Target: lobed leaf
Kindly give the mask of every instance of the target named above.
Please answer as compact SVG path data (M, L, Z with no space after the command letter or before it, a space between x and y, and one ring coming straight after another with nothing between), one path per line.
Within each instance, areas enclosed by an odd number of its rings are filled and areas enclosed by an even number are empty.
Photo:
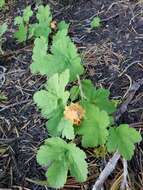
M68 144L63 140L59 138L54 138L54 137L46 140L44 145L42 145L38 151L37 156L37 160L39 164L43 165L47 164L49 167L46 173L47 180L49 185L54 188L59 188L63 187L65 183L67 178L68 170L69 170L72 176L76 178L79 182L82 182L86 180L88 171L87 169L87 165L86 160L85 162L86 157L85 153L77 147L76 146L75 144L71 143Z
M63 160L61 161L57 161L55 162L49 167L47 172L46 173L46 178L47 176L49 186L53 187L54 188L62 188L66 182L67 178L68 169L68 165L66 161L67 160Z
M49 36L49 35L51 32L50 24L52 20L52 16L51 13L50 8L47 4L47 6L40 5L38 9L38 11L36 15L37 21L38 19L38 23L37 23L30 25L29 33L29 37L33 36L38 37L45 37L47 41Z
M65 91L65 88L68 82L69 78L69 71L67 70L60 74L61 75L57 74L53 75L47 82L46 87L45 85L45 90L41 90L35 93L34 96L34 100L35 102L41 110L44 117L48 118L47 119L51 117L53 111L57 109L61 102L64 107L69 97L69 92Z
M57 97L56 97L52 94L49 92L45 90L41 90L37 92L34 95L34 101L41 110L43 116L48 118L51 117L52 111L53 113L54 109L55 111L58 105L58 101Z
M69 24L64 21L62 21L58 23L58 30L62 31L60 30L66 30L66 33L68 33L69 28Z
M50 8L47 4L46 6L41 5L38 7L38 11L36 16L39 22L39 23L43 23L45 25L50 25L50 23L52 19L51 10L50 12Z
M85 110L85 117L83 121L77 131L77 134L82 135L82 146L85 147L96 147L96 146L105 144L106 141L108 136L108 132L107 127L108 127L110 123L110 119L107 113L107 112L104 111L99 109L98 107L93 104L90 103L86 101L85 101L81 103L83 104L82 105Z
M60 106L55 110L54 111L52 116L51 114L51 116L47 123L46 122L46 126L50 135L54 137L59 136L61 135L61 131L59 131L59 124L61 120L63 117L64 107Z
M83 67L81 64L81 59L77 52L77 50L74 44L67 35L67 30L65 29L63 29L56 34L53 40L53 44L51 48L51 54L47 54L47 41L42 38L36 39L32 58L33 62L31 66L31 69L33 73L40 73L40 74L49 76L49 77L56 73L62 73L64 70L69 69L70 73L70 79L71 81L75 79L76 79L77 75L79 75L83 73ZM41 46L45 47L44 49L42 48L41 50ZM40 54L40 57L36 56Z
M66 146L66 142L61 139L57 137L55 138L50 138L46 140L45 139L45 144L41 146L37 153L36 158L37 158L37 162L41 165L48 166L53 162L51 161L56 161L61 160L64 155L64 153Z
M29 22L30 17L33 15L33 11L31 10L31 6L27 6L24 10L23 15L23 21L28 24Z
M40 73L40 74L44 75L46 71L47 72L49 71L47 70L52 70L52 66L50 66L47 62L47 51L48 49L47 44L47 40L43 37L39 38L36 38L34 42L34 46L33 50L32 59L33 61L30 67L31 68L31 72L34 74L38 73L39 71ZM40 66L40 71L39 69Z
M115 113L116 107L113 101L112 102L109 98L110 93L109 90L102 88L97 89L95 88L90 80L83 80L82 83L82 89L85 96L88 100L90 102L94 104L102 110L105 110L108 114L112 114L114 111Z
M58 61L58 62L54 63L57 65L57 72L61 72L66 69L69 69L70 73L70 78L71 80L75 80L77 76L83 73L83 67L81 64L81 59L78 53L77 54L77 49L73 42L71 40L67 35L67 31L66 29L58 32L53 39L53 44L51 48L52 55L50 60L48 61L51 61L51 65L57 57Z
M19 25L23 24L23 17L19 16L15 17L14 21L14 25Z
M21 24L20 25L18 31L15 32L14 37L19 41L17 42L22 42L26 41L27 37L27 27L25 27L23 23Z
M84 182L86 180L88 172L87 168L87 164L85 160L86 158L86 154L74 144L68 144L69 148L68 146L69 151L68 156L69 163L69 167L71 175L75 177L79 182Z
M48 130L50 135L53 136L62 136L62 138L63 138L70 139L68 140L74 139L75 135L74 134L74 130L73 125L70 121L63 118L63 113L64 109L60 108L58 108L54 113L52 117L50 118L46 124L46 126Z
M116 128L110 128L109 133L108 141L107 144L107 148L109 152L113 152L117 150L126 160L130 160L132 158L134 151L135 147L134 144L140 142L142 138L141 137L140 133L135 130L134 128L130 128L127 124L123 124Z
M58 126L58 130L61 135L62 133L62 138L65 138L70 140L74 139L75 135L74 134L74 130L72 122L69 122L71 121L64 119L66 118L62 118Z

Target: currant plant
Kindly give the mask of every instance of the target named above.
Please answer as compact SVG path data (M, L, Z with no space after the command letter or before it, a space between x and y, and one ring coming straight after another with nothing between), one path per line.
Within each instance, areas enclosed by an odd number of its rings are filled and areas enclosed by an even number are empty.
M15 19L14 24L18 26L18 31L16 31L16 33L14 34L15 38L19 41L17 42L23 42L27 40L28 36L29 22L31 16L32 18L33 12L34 11L32 11L30 6L29 6L25 8L23 12L23 16L17 16Z
M40 37L44 36L47 40L48 39L50 32L51 34L51 29L50 25L52 20L52 17L49 6L48 5L46 6L40 5L38 8L36 16L36 23L32 24L29 23L30 19L33 15L33 11L32 11L30 6L26 7L23 12L23 16L17 16L14 23L18 26L18 30L14 35L18 42L23 42L33 37L36 38L36 37Z
M101 27L101 18L97 16L95 17L94 17L91 23L91 28L94 29Z
M51 29L50 25L52 20L52 17L50 9L48 5L46 6L40 5L38 8L37 14L36 15L37 23L31 24L29 28L29 38L34 37L32 36L37 37L39 37L44 36L47 40L50 33L51 33Z
M96 89L90 80L80 80L80 75L84 73L84 68L81 62L81 58L76 47L68 35L68 31L69 25L63 21L58 24L57 29L58 29L51 38L53 43L46 38L50 31L44 31L47 33L39 33L35 39L32 58L31 70L33 74L47 75L47 81L42 89L35 93L33 99L44 118L47 119L46 127L51 137L46 139L43 145L41 145L37 153L37 162L44 167L48 168L46 172L47 182L50 187L59 188L63 187L66 182L68 174L76 178L77 181L82 182L86 181L88 174L88 165L86 159L86 148L103 148L110 153L117 151L127 160L130 160L134 154L135 144L141 141L141 134L135 130L131 128L126 124L122 124L118 127L114 121L113 113L116 111L116 102L110 99L110 94L109 90L102 88ZM52 18L48 15L44 14L43 18L40 18L40 22L45 22L46 17L51 18L46 22L49 24ZM78 143L75 143L76 141L77 138L82 140Z

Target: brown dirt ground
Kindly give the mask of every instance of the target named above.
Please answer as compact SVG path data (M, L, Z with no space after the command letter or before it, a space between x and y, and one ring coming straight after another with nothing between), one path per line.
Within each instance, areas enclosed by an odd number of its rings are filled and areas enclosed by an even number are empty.
M139 79L143 79L143 4L139 1L131 0L133 1L126 0L122 1L116 0L72 0L72 2L67 0L62 1L60 0L44 0L45 4L50 4L55 20L65 20L71 23L70 31L70 35L77 45L84 58L83 61L87 71L87 78L90 78L96 86L103 86L110 89L112 98L122 100L129 95L128 93L132 84ZM21 13L24 7L30 4L34 10L36 1L28 0L9 0L5 9L0 12L0 23L7 21L9 25L9 30L6 35L6 40L3 46L5 53L0 59L0 65L6 69L5 74L5 81L0 90L4 94L8 97L7 101L0 104L0 146L3 147L4 152L0 154L0 188L43 190L48 188L36 185L27 181L26 178L37 179L44 179L44 170L36 163L35 154L37 149L47 135L47 131L43 127L45 122L40 115L32 101L32 97L35 91L44 83L45 79L39 76L34 76L30 73L29 66L31 62L31 58L33 42L26 42L26 44L18 44L13 36L15 29L13 26L14 17ZM141 131L143 130L143 86L141 86L128 106L127 110L120 118L118 122L124 122L129 124ZM130 185L133 190L143 190L143 142L137 147L135 156L129 163ZM88 181L84 184L78 184L73 179L69 178L68 182L64 189L91 189L91 185L99 174L99 170L103 168L109 157L102 160L98 160L89 153L90 159L90 175ZM122 171L122 165L120 162L114 174L107 180L106 189L109 190L114 181L118 178ZM97 15L101 16L102 22L102 27L95 30L90 30L90 23L92 18Z

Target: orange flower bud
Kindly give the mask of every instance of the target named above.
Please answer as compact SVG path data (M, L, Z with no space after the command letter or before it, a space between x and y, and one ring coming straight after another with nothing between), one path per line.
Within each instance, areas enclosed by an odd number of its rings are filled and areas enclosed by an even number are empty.
M83 119L85 112L85 110L78 104L80 103L71 103L70 105L65 107L64 115L65 119L70 120L73 124L78 125L80 125L82 119Z

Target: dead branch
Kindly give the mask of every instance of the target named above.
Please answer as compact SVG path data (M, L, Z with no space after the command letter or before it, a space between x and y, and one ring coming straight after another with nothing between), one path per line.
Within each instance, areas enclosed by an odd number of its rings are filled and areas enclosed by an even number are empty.
M120 158L120 154L117 152L115 153L114 153L113 157L110 159L104 169L101 173L93 187L92 190L102 190L104 182L105 182L108 177L112 172L115 168L117 163Z

